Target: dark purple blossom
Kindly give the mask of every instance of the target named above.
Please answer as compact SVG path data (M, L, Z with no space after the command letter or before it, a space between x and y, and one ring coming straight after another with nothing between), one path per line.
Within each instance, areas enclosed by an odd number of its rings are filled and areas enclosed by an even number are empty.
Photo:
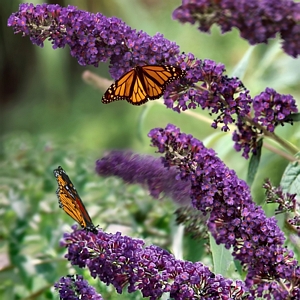
M152 299L157 299L161 297L163 293L169 292L172 299L231 299L237 296L241 297L247 295L247 289L241 281L234 282L219 275L215 275L206 267L198 262L194 263L175 259L174 256L165 250L155 246L146 247L143 241L125 236L120 233L112 234L103 233L100 229L97 235L93 235L88 233L83 230L76 230L69 234L65 234L62 245L68 248L68 252L66 257L73 265L77 265L82 268L86 266L94 278L98 277L100 280L108 285L111 284L115 287L118 293L121 293L126 285L129 293L140 290L143 296Z
M45 4L39 5L27 4L20 4L19 11L11 15L8 21L8 26L12 26L16 34L22 32L23 36L29 35L32 42L43 47L43 42L47 39L51 40L54 48L62 48L67 45L70 47L71 55L75 57L81 65L91 65L98 66L99 62L104 62L110 59L111 67L110 71L113 78L117 79L126 72L137 65L152 64L163 64L178 65L182 62L178 60L179 48L177 44L166 39L159 33L152 37L142 31L137 31L131 28L118 18L114 17L109 18L99 13L95 14L80 10L73 6L63 7L56 5L51 5Z
M274 38L278 32L283 40L283 48L286 53L294 57L298 56L300 52L300 27L299 23L300 17L300 4L290 0L255 0L251 1L205 0L183 0L181 5L173 12L173 18L183 22L188 22L192 24L199 23L199 30L207 32L213 24L218 24L221 28L222 33L228 32L234 27L239 29L242 37L249 41L253 45L259 43L267 43L270 38Z
M149 191L152 197L157 199L161 196L165 195L171 198L175 201L182 204L190 204L190 199L189 195L190 191L190 185L176 178L178 172L175 167L168 170L164 168L161 162L161 158L156 158L149 155L141 155L130 152L116 151L112 151L96 162L96 172L101 176L117 176L123 179L127 183L132 184L136 183L145 186Z
M290 115L298 112L295 99L290 95L285 95L277 93L276 91L270 88L266 88L266 90L260 94L254 97L253 102L254 117L246 116L242 117L239 115L236 122L237 129L233 134L233 140L235 143L234 148L238 151L243 150L243 156L248 160L250 151L256 155L257 147L260 138L264 137L264 134L273 133L277 125L283 125L286 123L292 123L292 119L288 119Z
M61 277L60 279L54 286L59 292L60 299L65 300L89 299L94 300L101 300L103 299L101 295L97 294L94 288L90 286L89 285L87 281L83 279L84 278L80 275L72 275L74 276L68 275L70 276Z
M259 138L263 136L262 135L261 131L259 130L253 125L246 121L242 118L238 118L236 125L238 129L233 132L233 141L235 142L234 147L236 151L240 151L243 150L242 155L244 158L248 159L249 157L249 153L251 152L256 155L257 146L259 141Z
M195 59L193 55L189 54L187 57L187 66L188 72L185 78L188 82L189 90L184 92L176 91L176 95L173 90L167 88L165 94L164 94L166 106L178 112L196 108L200 106L203 109L207 109L213 114L218 114L212 125L215 129L219 123L224 124L222 128L223 132L229 130L228 124L234 123L234 117L236 114L242 117L248 114L250 111L251 98L248 90L245 89L241 81L237 78L229 78L224 75L225 69L224 65L207 59L202 61Z
M205 214L209 214L208 227L218 244L224 244L227 249L232 247L234 255L248 271L246 282L254 296L262 285L271 295L277 295L278 299L286 299L289 294L281 285L281 280L285 281L287 286L291 286L299 280L300 270L297 265L297 261L293 259L293 252L287 250L284 246L284 235L277 225L275 218L267 218L263 210L252 201L249 188L245 182L237 177L234 171L227 168L212 149L206 149L201 142L189 135L181 133L179 129L172 125L168 125L165 129L160 128L151 130L149 136L152 140L152 145L158 148L159 152L165 155L164 163L165 167L177 166L180 178L191 183L191 197L193 206Z
M266 90L259 95L255 96L253 100L254 117L253 121L266 128L266 131L273 132L275 128L278 124L283 124L288 116L292 113L298 112L295 99L290 95L283 95L279 94L274 90L270 88L266 88Z

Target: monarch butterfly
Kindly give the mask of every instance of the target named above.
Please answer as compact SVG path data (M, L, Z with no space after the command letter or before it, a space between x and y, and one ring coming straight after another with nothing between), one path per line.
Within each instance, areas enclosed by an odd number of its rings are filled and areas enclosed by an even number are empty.
M140 105L146 103L149 99L152 100L160 98L163 94L167 85L175 80L183 77L186 75L186 71L178 67L163 65L147 65L143 66L137 66L125 74L118 80L108 88L102 98L102 103L106 104L118 100L125 100L134 105Z
M58 184L58 188L56 192L58 198L59 206L71 217L77 222L79 223L81 227L96 234L99 232L94 225L84 205L75 188L73 184L66 173L60 165L58 168L53 171L54 175L56 178Z

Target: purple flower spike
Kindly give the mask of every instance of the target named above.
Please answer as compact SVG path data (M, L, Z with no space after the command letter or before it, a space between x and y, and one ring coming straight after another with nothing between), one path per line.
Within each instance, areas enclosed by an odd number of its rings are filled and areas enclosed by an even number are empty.
M165 129L160 128L151 130L149 134L153 146L157 147L159 152L164 154L164 165L168 168L172 166L177 166L179 173L179 177L183 180L191 182L191 197L193 206L205 214L209 214L208 227L218 244L224 244L227 249L232 248L234 257L239 260L244 267L248 269L246 284L251 291L253 295L261 297L263 291L275 295L280 299L287 299L296 289L289 292L281 286L283 280L287 286L296 286L300 278L300 271L292 251L287 250L284 246L284 235L277 225L275 218L267 218L262 208L255 205L251 198L250 191L246 183L238 178L234 171L227 168L211 149L206 149L201 142L189 135L182 133L173 125L169 124Z
M229 78L224 75L225 69L222 64L218 64L210 60L199 61L191 54L180 54L178 45L164 38L162 34L157 34L152 37L142 31L137 32L116 17L108 18L99 13L94 14L80 10L73 6L63 7L56 5L44 5L21 4L18 12L11 15L8 21L8 26L12 26L15 33L21 33L25 36L29 36L33 43L42 46L46 39L52 40L53 48L69 46L73 56L83 65L93 65L98 66L99 62L110 60L110 73L114 79L118 79L125 73L138 65L153 64L164 64L178 66L187 72L186 76L180 79L180 84L173 83L168 86L164 94L166 106L178 112L188 109L194 109L199 106L218 115L211 126L216 127L218 123L224 123L223 130L228 131L228 124L235 122L232 115L237 114L243 116L249 113L251 100L249 93L243 86L240 80L236 78ZM187 87L192 87L187 91ZM195 85L200 82L199 86Z
M289 0L254 0L250 1L206 0L183 0L182 5L175 10L172 17L182 22L188 22L192 24L199 22L199 29L207 33L213 24L218 24L221 28L222 33L232 30L232 26L239 29L242 37L249 41L253 45L259 43L267 43L269 38L274 38L278 32L283 40L283 48L286 53L296 58L300 53L300 26L299 22L300 8L300 4Z
M259 139L261 132L254 126L248 123L242 118L238 118L236 125L238 129L234 131L232 140L235 142L234 147L236 151L240 151L243 150L242 155L245 159L249 159L249 153L251 152L254 154L258 153L257 152L257 147Z
M190 182L184 182L176 178L178 173L175 168L171 168L168 170L164 168L161 162L161 158L157 158L147 155L141 155L130 152L112 151L96 162L96 172L101 176L117 176L123 179L127 183L132 184L137 183L147 187L152 197L158 199L162 193L171 198L178 203L183 204L190 204L190 199L189 195L190 191Z
M253 107L255 114L253 121L256 122L266 128L269 132L273 132L276 125L285 123L287 117L292 113L297 113L298 111L295 99L290 95L283 95L279 94L274 90L270 88L266 88L266 90L259 95L253 98Z
M163 293L170 293L171 299L232 299L237 296L241 297L235 299L242 299L243 295L247 295L247 289L241 281L234 282L219 275L215 275L206 267L198 262L194 263L175 259L173 255L158 247L154 246L145 247L144 242L140 240L121 235L121 233L109 234L99 231L97 235L91 235L82 230L78 231L75 231L69 234L65 234L62 244L68 248L68 252L66 257L73 265L77 265L81 268L87 266L94 278L98 277L100 280L108 285L111 284L115 287L118 293L121 293L126 285L129 293L140 290L143 296L153 300L161 297Z
M207 109L213 114L218 114L213 123L212 122L212 127L216 128L218 124L224 124L222 128L223 131L228 131L230 123L234 123L234 118L236 114L240 116L245 116L250 112L252 99L249 94L249 91L245 89L241 81L237 78L230 78L224 75L225 69L224 65L215 62L207 59L202 61L195 59L193 55L189 54L187 57L186 67L188 71L186 77L185 76L186 85L190 87L188 91L182 92L177 90L175 95L173 90L167 88L164 96L166 106L178 112L196 108L200 106L203 109Z
M253 119L238 116L236 124L238 131L233 132L233 140L235 143L234 147L238 151L243 150L243 156L248 160L250 151L256 155L259 138L263 136L263 131L269 132L273 132L278 124L283 125L286 123L292 123L292 119L288 119L290 115L298 112L295 99L290 95L279 94L274 90L270 88L266 88L266 90L253 98L253 107L254 115Z
M179 48L177 44L164 38L162 34L156 34L153 38L142 31L137 32L131 28L118 18L113 17L109 18L99 13L95 14L80 10L73 6L63 7L56 5L50 5L44 4L35 6L32 4L21 4L18 12L12 14L8 20L8 26L12 26L15 33L21 33L25 36L30 36L31 41L39 46L43 46L43 42L47 39L51 40L54 48L62 48L68 45L71 51L71 55L75 57L81 65L91 65L98 66L99 62L104 62L110 59L111 74L114 79L118 79L125 73L137 65L154 64L163 64L178 65L182 62L178 60Z
M225 70L223 65L210 60L205 60L201 61L196 59L190 54L187 57L187 75L185 79L189 87L187 91L181 92L174 94L173 91L167 89L165 93L165 102L166 106L178 112L190 109L194 109L199 106L203 109L208 109L211 114L217 114L211 127L217 128L218 124L222 124L222 131L228 131L230 124L235 123L238 129L233 135L233 139L235 142L235 149L238 151L243 150L243 157L248 158L251 151L255 154L257 151L257 147L262 131L269 132L273 132L276 126L280 124L283 125L292 121L289 117L292 114L298 112L294 98L290 95L283 95L278 93L272 89L268 88L262 93L254 98L254 100L250 98L249 92L238 78L230 78L224 75ZM253 120L251 117L251 109L255 114Z
M97 294L94 288L90 286L89 286L87 281L83 279L83 277L79 275L72 275L74 276L68 275L70 276L63 277L56 283L55 283L54 287L59 291L60 299L65 300L89 299L97 300L101 300L103 299L101 295Z

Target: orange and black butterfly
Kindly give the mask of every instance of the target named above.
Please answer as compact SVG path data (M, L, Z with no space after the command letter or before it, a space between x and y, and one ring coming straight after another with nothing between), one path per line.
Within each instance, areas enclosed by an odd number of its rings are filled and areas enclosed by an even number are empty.
M134 105L140 105L145 103L149 100L159 99L163 94L166 88L166 86L175 80L183 77L186 75L186 71L178 67L163 65L146 65L144 66L137 66L125 74L118 80L108 88L102 98L102 102L106 104L118 100L125 100Z
M58 188L56 192L58 198L59 206L83 228L96 234L97 234L98 230L94 225L84 205L75 188L73 184L66 173L60 165L58 168L53 171L54 175L56 178L58 184Z

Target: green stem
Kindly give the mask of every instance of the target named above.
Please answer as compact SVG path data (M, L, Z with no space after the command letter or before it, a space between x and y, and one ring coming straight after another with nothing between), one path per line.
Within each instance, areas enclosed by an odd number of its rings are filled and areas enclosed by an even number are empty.
M245 116L244 119L249 123L257 128L262 131L264 135L274 140L284 148L294 155L299 152L299 149L297 147L290 143L285 140L282 139L274 133L268 131L262 126L254 122L249 116Z

